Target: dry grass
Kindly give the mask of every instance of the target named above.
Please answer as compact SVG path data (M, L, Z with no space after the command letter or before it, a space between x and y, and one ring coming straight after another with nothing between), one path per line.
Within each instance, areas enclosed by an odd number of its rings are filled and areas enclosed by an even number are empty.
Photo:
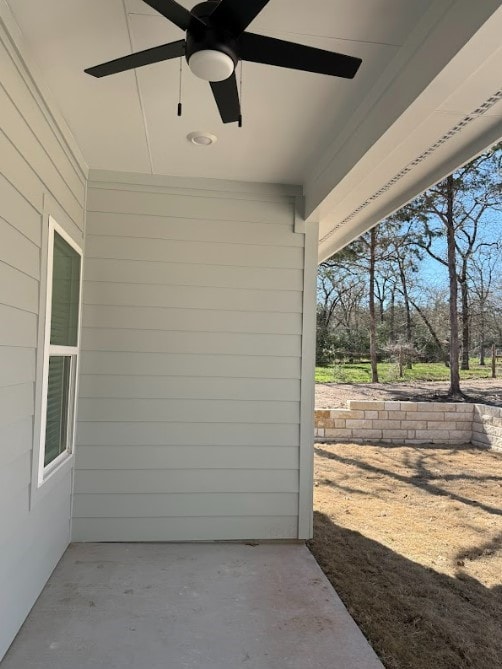
M500 507L502 487L502 454L472 448L402 447L345 444L329 445L316 445L315 525L312 552L388 669L494 669L502 667L502 511Z

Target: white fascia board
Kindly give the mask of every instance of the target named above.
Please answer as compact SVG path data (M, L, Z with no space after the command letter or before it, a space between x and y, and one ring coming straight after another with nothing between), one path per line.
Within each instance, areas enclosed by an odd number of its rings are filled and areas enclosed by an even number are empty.
M399 209L419 194L451 173L460 166L468 162L488 148L499 141L502 136L502 117L497 119L478 119L470 129L460 134L457 139L449 144L446 151L439 151L435 157L431 157L425 161L421 169L415 167L413 172L403 178L398 187L391 188L368 205L342 225L333 217L328 220L320 237L318 261L322 262L353 241L373 226Z
M324 156L319 159L317 171L305 185L306 211L309 220L320 220L320 239L326 239L326 233L347 217L348 200L356 207L369 196L361 185L372 174L372 194L376 193L388 182L389 174L396 174L437 141L443 133L438 133L437 112L464 84L471 75L474 88L479 87L479 72L484 66L483 83L488 97L496 92L499 84L497 68L494 64L500 55L500 35L502 31L502 9L499 2L489 0L481 5L463 0L434 3L399 56L399 63L394 62L384 76L386 82L377 84L350 123L335 140ZM471 155L465 157L460 133L449 146L451 156L441 155L441 162L453 169L461 163L449 159L457 155L464 162L496 140L497 128L491 128L489 133L484 126L476 143L468 132ZM382 219L365 212L365 222L357 215L350 218L350 228L359 230L351 236L349 231L342 236L353 238ZM403 149L418 125L422 147L412 157ZM399 207L420 191L418 184L411 196L408 182L400 197L393 185L393 198ZM471 109L451 114L451 128L455 127L476 105L480 91L472 90L473 105ZM321 243L320 256L326 257L336 250L332 244ZM431 159L431 174L441 173ZM432 177L426 185L421 178L421 190L435 182ZM394 159L393 171L389 173L389 155ZM363 120L360 115L366 110Z

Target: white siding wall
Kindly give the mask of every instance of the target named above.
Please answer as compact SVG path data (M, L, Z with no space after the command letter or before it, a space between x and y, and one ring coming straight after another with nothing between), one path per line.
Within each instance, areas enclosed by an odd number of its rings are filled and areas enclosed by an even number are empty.
M73 521L74 540L200 540L298 537L301 383L305 235L294 232L296 189L218 184L180 188L177 181L91 172L88 195L81 369Z
M35 399L40 358L37 348L40 293L44 267L42 254L44 214L52 213L71 234L82 241L84 216L85 174L79 166L47 106L8 34L9 16L4 4L0 2L0 622L0 660L69 542L71 501L70 497L71 473L54 478L37 498L31 494Z

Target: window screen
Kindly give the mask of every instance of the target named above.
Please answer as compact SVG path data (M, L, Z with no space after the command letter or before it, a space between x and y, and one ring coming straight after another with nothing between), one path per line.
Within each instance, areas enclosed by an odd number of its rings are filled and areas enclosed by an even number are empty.
M52 290L51 327L50 344L55 345L76 346L78 339L79 290L80 280L80 256L61 236L55 233L54 238Z
M44 468L50 465L63 454L72 450L75 397L76 372L78 352L79 310L81 270L81 255L57 230L58 226L51 218L49 238L52 242L52 263L49 256L48 271L48 284L52 289L50 302L47 313L50 318L50 338L46 352L46 369L47 389L45 399L45 426L42 441L41 462Z
M68 423L69 415L69 401L71 394L70 383L72 358L68 356L51 356L49 360L48 386L47 393L47 411L44 466L46 466L67 449L69 437L69 427Z

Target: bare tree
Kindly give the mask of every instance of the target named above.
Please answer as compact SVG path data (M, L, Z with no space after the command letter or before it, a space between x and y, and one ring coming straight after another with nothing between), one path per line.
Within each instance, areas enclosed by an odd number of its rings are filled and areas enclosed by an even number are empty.
M348 258L351 254L347 252L330 259L320 265L318 273L317 290L317 359L319 364L328 364L333 356L335 343L340 340L339 334L340 330L350 331L356 320L357 310L364 292L365 282L358 266L353 264Z
M375 272L376 260L377 238L377 232L375 227L370 230L369 241L369 304L370 326L370 355L371 363L372 383L379 383L378 373L377 354L376 327L375 300Z
M442 343L425 310L420 307L411 297L408 297L410 303L414 308L417 312L423 321L438 349L441 353L443 358L449 367L449 358L448 353L449 352L445 351L443 343Z
M459 358L460 352L459 336L458 293L460 288L462 333L462 368L468 369L470 344L469 269L473 259L487 243L479 239L479 227L489 211L495 209L500 203L500 166L502 146L497 146L464 166L407 205L394 217L398 220L410 222L414 228L415 244L447 269L449 279L450 317L450 395L460 396Z
M492 244L484 246L479 254L472 260L469 276L470 290L475 299L475 307L470 311L475 316L478 333L479 361L480 366L486 366L485 358L487 330L489 319L490 305L494 311L494 305L489 302L496 292L496 279L498 275L498 270L502 262L502 242L498 241Z
M497 244L493 234L496 229L496 218L490 218L500 205L502 144L460 168L337 254L321 267L318 288L318 320L331 348L342 349L370 353L372 382L378 382L378 350L390 352L396 344L404 351L404 345L416 351L417 355L443 359L450 369L450 396L460 397L460 359L464 368L468 368L470 352L474 344L479 345L481 361L487 345L502 338L501 305L495 289L500 282L495 262L488 264ZM445 269L437 275L449 288L428 286L419 280L419 262L427 255Z
M458 325L458 297L456 267L456 252L455 235L454 212L454 193L453 178L450 174L446 180L446 196L447 204L446 217L443 222L445 223L447 231L447 260L450 292L450 382L449 395L455 398L461 396L459 368L459 348Z

